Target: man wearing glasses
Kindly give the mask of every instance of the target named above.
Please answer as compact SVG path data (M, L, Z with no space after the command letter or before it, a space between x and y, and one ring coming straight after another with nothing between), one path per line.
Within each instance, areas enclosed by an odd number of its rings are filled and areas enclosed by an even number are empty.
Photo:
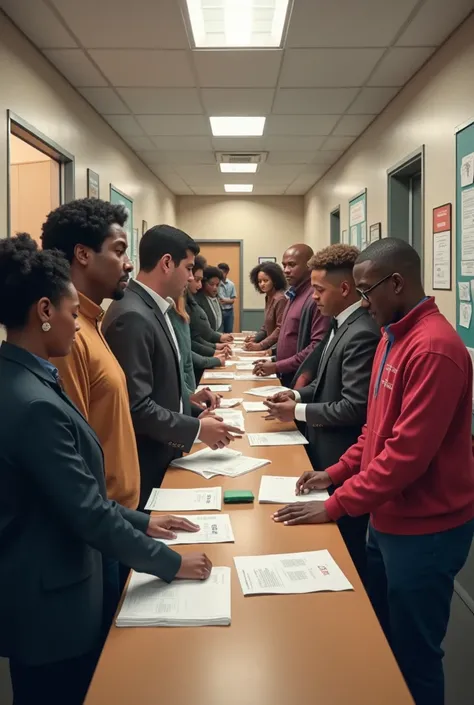
M334 484L339 487L327 501L290 505L275 513L274 520L288 524L333 522L346 515L357 516L370 513L367 553L368 563L368 594L417 705L444 705L443 651L441 645L447 629L455 577L466 561L474 532L474 463L471 438L473 368L466 347L430 297L425 296L421 280L421 263L416 251L403 241L387 238L370 245L358 258L352 272L363 304L384 331L375 357L370 386L367 422L357 443L348 450L337 463L323 472L305 473L297 482L297 493L305 493Z

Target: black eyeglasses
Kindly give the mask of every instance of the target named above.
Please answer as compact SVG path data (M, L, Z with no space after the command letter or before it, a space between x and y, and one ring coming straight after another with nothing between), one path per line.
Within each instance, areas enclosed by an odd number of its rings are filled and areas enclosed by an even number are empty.
M383 283L392 277L394 273L391 273L380 280L372 286L364 291L358 288L356 290L363 300L370 303L369 294L372 292Z

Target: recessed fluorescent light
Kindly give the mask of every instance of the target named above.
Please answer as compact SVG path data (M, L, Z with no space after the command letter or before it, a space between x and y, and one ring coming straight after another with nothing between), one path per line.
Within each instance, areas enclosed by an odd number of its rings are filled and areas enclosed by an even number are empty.
M259 47L280 47L288 11L289 0L273 0L264 4L261 0L206 0L186 0L190 23L193 35L195 47L200 48Z
M256 173L258 164L253 163L219 163L221 173Z
M224 186L225 192L230 193L251 193L253 190L253 184L225 184Z
M253 117L245 116L229 117L219 116L219 117L209 117L213 136L218 137L262 136L263 134L266 118L264 117Z

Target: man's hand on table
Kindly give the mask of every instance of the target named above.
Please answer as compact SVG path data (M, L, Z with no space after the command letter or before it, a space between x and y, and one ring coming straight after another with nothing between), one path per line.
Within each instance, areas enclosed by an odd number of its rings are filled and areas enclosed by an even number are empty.
M240 429L225 423L220 417L217 417L205 411L200 415L201 427L199 434L199 439L213 450L221 449L228 445L233 441L241 437L244 432Z
M202 553L190 553L182 555L181 567L175 577L176 579L205 580L209 577L212 569L212 564L206 554Z
M275 403L268 399L263 402L265 406L269 409L269 413L265 418L265 420L277 420L281 422L289 422L294 420L295 414L296 402L290 398L286 398L281 402Z
M198 406L203 407L205 406L207 410L213 410L217 408L220 404L220 396L212 391L207 387L205 387L194 394L190 395L190 402L195 404Z
M234 339L232 334L228 333L226 334L221 334L220 338L220 342L223 343L232 343Z
M312 491L317 490L324 490L331 486L332 481L329 475L326 471L307 471L299 478L296 484L296 494L299 495L308 494Z
M160 539L166 539L170 540L176 538L176 531L196 532L199 531L199 526L184 518L171 515L166 515L164 516L151 516L147 530L147 535L153 538Z
M315 501L306 503L292 503L281 509L272 515L275 522L284 523L285 525L312 524L327 523L331 521L326 511L324 501Z
M260 360L255 363L253 373L258 376L267 376L276 373L277 369L276 367L276 363L269 360Z

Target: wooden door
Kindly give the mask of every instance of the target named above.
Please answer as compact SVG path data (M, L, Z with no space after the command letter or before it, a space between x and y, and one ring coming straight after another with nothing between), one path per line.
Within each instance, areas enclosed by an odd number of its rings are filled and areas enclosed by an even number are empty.
M225 262L230 266L229 278L235 285L237 298L234 304L234 331L239 332L241 329L241 323L240 319L242 295L241 289L241 243L237 242L227 242L223 241L219 242L202 240L197 240L200 247L201 254L206 258L208 265L217 266L218 263Z

